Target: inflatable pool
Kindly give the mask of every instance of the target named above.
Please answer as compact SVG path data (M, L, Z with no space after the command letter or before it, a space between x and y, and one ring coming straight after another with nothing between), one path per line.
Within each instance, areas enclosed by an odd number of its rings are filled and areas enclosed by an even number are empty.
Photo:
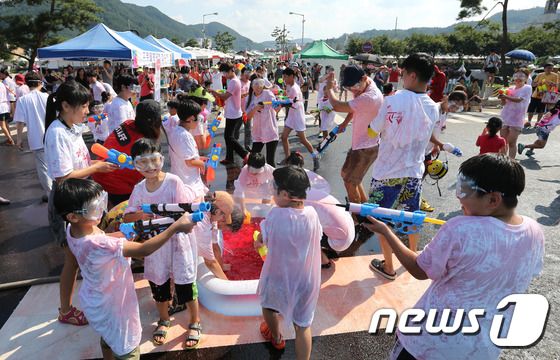
M198 281L199 301L206 308L217 313L228 316L260 316L262 312L259 299L256 293L259 280L225 280L216 278L200 258L198 266ZM314 207L319 214L324 233L328 236L331 247L337 251L342 251L349 247L355 238L354 224L350 214L341 208L334 205L339 202L332 196L327 193L315 190L310 190L305 204ZM252 218L265 218L272 207L270 204L259 204L249 203L245 205Z

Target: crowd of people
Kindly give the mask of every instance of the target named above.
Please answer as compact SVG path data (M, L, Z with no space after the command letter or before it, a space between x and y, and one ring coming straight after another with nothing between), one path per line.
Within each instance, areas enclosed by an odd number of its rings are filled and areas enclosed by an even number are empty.
M197 297L197 256L201 256L217 278L227 279L216 238L217 230L239 230L244 220L244 190L234 196L220 190L209 196L206 158L202 155L214 140L207 128L218 112L225 117L225 156L220 163L226 167L236 163L236 154L244 164L236 187L258 186L261 198L276 205L263 222L254 246L269 248L258 286L264 320L258 330L279 351L285 347L279 316L295 326L297 359L308 359L311 354L311 326L321 287L321 270L331 263L321 250L329 234L317 210L307 202L309 191L329 184L315 172L320 168L320 155L306 136L306 115L310 92L316 91L323 137L333 128L335 111L346 117L337 127L340 134L352 123L351 144L340 172L350 203L378 203L380 207L413 211L432 207L422 202L422 183L431 161L445 148L439 137L449 112L461 111L471 98L459 85L448 92L445 72L429 56L419 53L371 73L370 68L351 64L342 67L337 80L333 67L298 63L222 63L212 66L184 66L169 72L168 116L163 116L161 104L154 100L154 72L150 69L114 69L108 60L98 70L65 68L63 79L55 80L34 72L15 76L17 85L5 68L0 70L0 122L8 143L22 147L24 125L30 149L34 152L38 178L45 192L51 230L65 257L60 280L59 322L80 326L90 324L100 336L104 358L138 358L142 330L138 303L130 266L130 257L144 257L144 277L148 280L159 316L152 340L157 346L165 343L171 322L170 307L187 306L190 320L183 343L185 349L196 349L202 340L202 324ZM414 336L398 333L391 359L446 359L461 354L470 358L497 358L501 350L490 342L488 335L496 304L506 295L523 292L543 268L544 234L535 220L516 214L516 206L525 186L525 171L515 159L516 153L544 147L551 131L558 125L560 103L549 107L543 99L560 81L548 63L543 74L538 75L530 87L525 71L515 71L512 86L498 96L503 106L501 117L492 117L476 143L481 153L461 163L455 193L464 214L448 220L419 255L417 248L420 233L412 232L406 247L388 225L370 217L354 217L356 237L377 233L384 260L373 259L370 270L390 281L397 277L392 254L416 279L433 281L414 307L426 310L486 308L487 313L478 336L462 337L447 334ZM123 222L152 219L153 215L142 212L142 203L196 203L207 199L213 204L212 213L196 226L186 214L162 232L143 242L126 241L120 234L107 234L99 226L106 211L127 201ZM87 122L95 142L130 155L135 169L121 169L113 163L92 158L83 137ZM538 113L537 141L532 145L515 144L524 126L530 126L533 112ZM292 151L288 140L292 130L313 159L313 172L303 168L303 155ZM71 301L79 268L83 279L80 291L81 311ZM164 132L169 148L170 171L163 171L165 160L161 146ZM11 117L18 123L16 142L11 138L7 124ZM276 163L277 142L282 141L284 159ZM132 104L134 85L140 85L138 106ZM361 184L372 166L369 192ZM280 111L286 112L283 130L278 127L277 118ZM272 106L280 94L289 107ZM244 126L244 145L240 144L240 127ZM528 124L524 120L530 103Z

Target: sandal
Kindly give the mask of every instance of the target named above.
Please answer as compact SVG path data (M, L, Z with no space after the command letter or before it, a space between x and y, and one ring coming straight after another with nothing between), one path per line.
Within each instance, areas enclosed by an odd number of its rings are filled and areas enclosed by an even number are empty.
M278 350L282 350L284 349L286 344L285 341L281 335L281 340L277 343L275 342L271 332L266 322L263 321L260 326L260 332L264 339L271 342L272 346L276 349Z
M84 313L73 306L72 305L69 312L65 314L64 315L61 311L59 307L59 312L58 321L61 321L60 322L77 326L83 326L88 324L88 322L86 318Z
M169 328L171 324L171 320L162 320L160 319L157 324L156 330L153 333L153 339L154 344L159 345L163 345L165 342L167 334L167 329L159 329L157 328L164 327ZM156 340L156 337L163 338L163 340Z
M186 339L183 344L185 349L190 350L198 348L201 338L202 332L202 328L199 321L196 323L192 323L188 325L189 330L195 330L197 331L197 335L188 334ZM186 343L190 341L196 341L196 343L195 344L191 346L187 346Z
M396 276L396 272L392 274L387 273L384 269L385 260L373 259L369 265L370 269L384 277L389 280L395 280Z

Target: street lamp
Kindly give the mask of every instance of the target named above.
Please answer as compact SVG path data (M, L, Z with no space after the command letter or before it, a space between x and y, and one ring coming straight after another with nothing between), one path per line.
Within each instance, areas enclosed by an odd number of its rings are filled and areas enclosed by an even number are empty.
M213 12L215 13L211 13L205 14L203 16L203 30L202 28L203 36L203 48L206 48L206 42L205 25L205 17L207 16L218 15L218 12Z
M302 16L302 31L301 46L301 50L303 53L304 39L304 31L305 15L303 14L298 13L294 12L289 12L290 15L295 15Z

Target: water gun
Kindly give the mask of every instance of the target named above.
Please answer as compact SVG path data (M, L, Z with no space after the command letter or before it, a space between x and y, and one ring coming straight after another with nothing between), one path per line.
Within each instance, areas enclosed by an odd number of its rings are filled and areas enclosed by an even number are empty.
M297 98L292 101L292 100L288 98L289 99L283 100L276 100L261 102L259 102L259 105L272 105L273 108L281 107L290 108L297 100Z
M101 113L103 114L89 116L87 119L87 121L92 123L95 122L99 123L108 119L108 114L106 113Z
M426 217L426 213L421 211L416 211L412 212L408 211L383 208L376 204L365 203L363 204L351 203L347 202L346 204L336 204L336 206L343 207L350 212L364 217L371 216L379 220L393 225L399 233L410 234L419 232L424 222L440 225L444 225L445 221L438 219Z
M257 250L263 261L264 262L266 258L268 251L268 249L266 245L262 245L262 246L257 249L259 250ZM258 230L255 230L253 234L253 238L254 242L256 242L260 233Z
M272 93L277 96L279 95L283 95L284 94L284 90L276 86L272 88Z
M91 148L92 153L109 162L119 166L121 170L122 169L126 168L134 171L134 167L132 157L126 154L114 149L108 149L100 144L94 143Z
M154 214L162 216L170 217L176 219L186 212L190 213L203 212L207 212L211 210L211 203L207 202L202 202L198 203L186 203L164 204L142 204L141 208L144 213L150 214Z
M336 139L339 132L339 126L337 125L329 132L328 136L324 138L317 148L319 154L326 150L327 147Z
M510 96L512 92L512 89L510 88L505 87L503 88L499 88L497 91L497 92L499 95L503 95Z
M458 157L461 157L463 154L460 148L454 146L454 145L450 143L446 143L444 144L443 145L443 150L452 154Z
M546 84L541 85L537 86L537 90L540 92L545 92L549 89L548 88Z
M217 167L221 152L222 149L221 144L217 143L219 144L214 144L210 153L210 155L206 164L207 168L206 175L206 181L211 182L215 180L215 171Z
M208 126L208 131L210 134L211 139L215 137L216 135L216 133L223 119L221 115L221 112L219 112L216 116L216 117Z
M127 239L131 240L137 238L143 241L148 239L164 231L177 220L169 217L163 217L165 218L153 219L145 221L139 220L135 222L120 224L119 229ZM202 221L204 217L203 212L195 212L189 215L191 222L196 223Z

